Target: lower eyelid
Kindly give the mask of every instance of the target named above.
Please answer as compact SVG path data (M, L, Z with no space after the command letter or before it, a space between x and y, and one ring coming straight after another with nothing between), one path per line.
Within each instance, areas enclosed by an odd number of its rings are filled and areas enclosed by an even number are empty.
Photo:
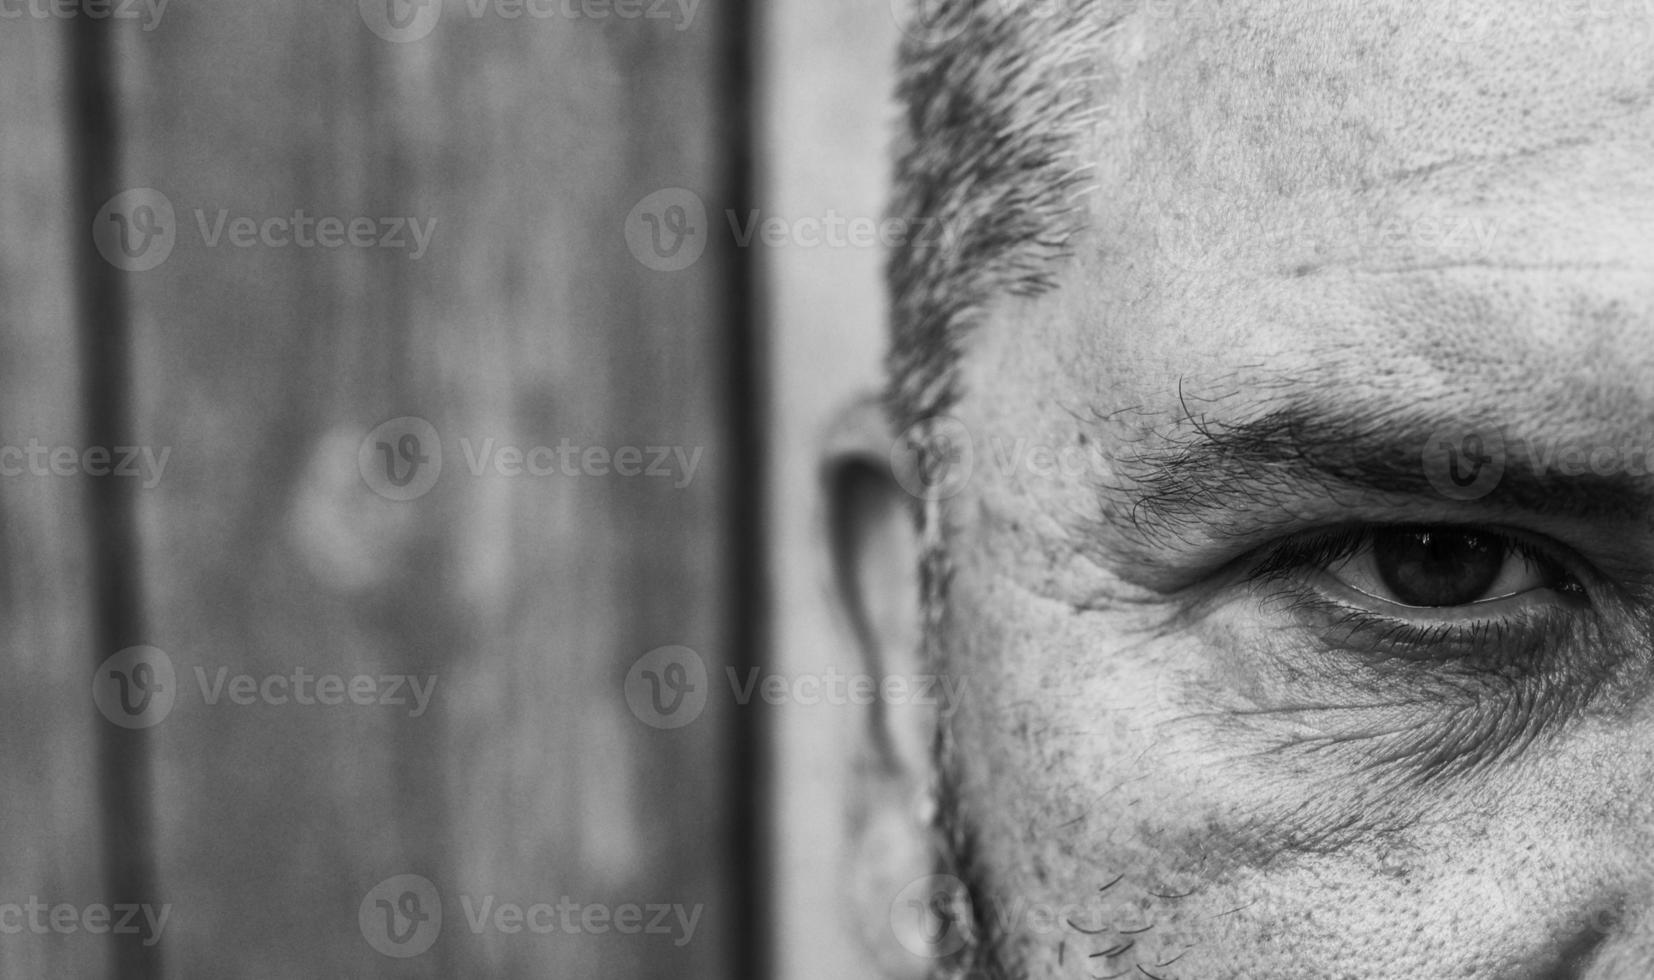
M1263 583L1259 600L1286 612L1317 648L1356 658L1355 662L1400 661L1446 665L1457 664L1469 669L1528 674L1548 669L1549 661L1581 619L1576 613L1550 601L1497 600L1499 615L1485 615L1485 609L1476 606L1477 615L1466 615L1465 606L1438 610L1389 604L1396 613L1375 609L1356 592L1336 583Z

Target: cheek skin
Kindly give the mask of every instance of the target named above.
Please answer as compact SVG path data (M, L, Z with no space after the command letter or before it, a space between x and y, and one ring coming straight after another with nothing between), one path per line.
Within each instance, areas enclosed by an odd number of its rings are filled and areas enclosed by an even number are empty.
M1271 768L1268 755L1238 754L1219 726L1162 724L1180 712L1181 689L1167 686L1166 674L1199 667L1201 645L1184 636L1143 637L1140 612L1076 612L1069 604L1026 589L992 559L962 559L953 578L945 630L951 654L970 673L971 695L952 719L964 822L974 829L988 908L981 912L1031 978L1152 974L1157 977L1386 978L1441 976L1535 978L1594 914L1605 929L1612 898L1602 883L1627 866L1622 852L1560 815L1589 790L1520 772L1474 808L1418 806L1417 818L1387 832L1354 832L1323 848L1284 848L1280 842L1327 818L1297 801L1316 799L1318 787L1360 777L1335 770ZM1595 768L1589 750L1566 764L1578 772ZM1490 801L1511 801L1507 812L1486 813Z

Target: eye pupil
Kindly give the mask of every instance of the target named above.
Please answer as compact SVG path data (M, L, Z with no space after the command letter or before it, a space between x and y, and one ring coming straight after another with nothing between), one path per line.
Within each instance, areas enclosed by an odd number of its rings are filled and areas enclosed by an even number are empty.
M1480 600L1498 578L1506 557L1506 544L1496 536L1463 530L1415 530L1397 529L1376 533L1373 542L1373 557L1379 575L1400 602L1417 606L1455 606Z

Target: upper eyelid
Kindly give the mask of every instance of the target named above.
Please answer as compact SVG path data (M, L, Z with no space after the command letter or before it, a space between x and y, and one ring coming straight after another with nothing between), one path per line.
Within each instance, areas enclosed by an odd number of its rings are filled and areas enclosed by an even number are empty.
M1260 549L1263 553L1253 570L1254 574L1269 574L1288 571L1312 560L1330 561L1354 555L1361 545L1363 537L1371 531L1358 525L1300 532L1272 542Z
M1590 568L1592 578L1601 577L1577 550L1549 536L1515 527L1464 522L1369 522L1296 532L1263 547L1266 562L1272 556L1283 555L1297 543L1321 536L1341 539L1348 546L1337 555L1343 557L1353 554L1377 531L1412 528L1474 532L1495 536L1537 553L1543 558L1555 562L1572 573L1579 564Z

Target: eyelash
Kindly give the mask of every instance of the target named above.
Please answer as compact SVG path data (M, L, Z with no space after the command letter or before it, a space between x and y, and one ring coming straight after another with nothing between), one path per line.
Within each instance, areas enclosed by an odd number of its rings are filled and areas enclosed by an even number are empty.
M1266 553L1255 574L1270 575L1311 566L1327 565L1354 555L1379 532L1407 530L1444 530L1463 533L1473 532L1494 539L1509 552L1553 570L1558 577L1566 580L1563 587L1567 592L1583 594L1583 589L1567 571L1564 562L1549 550L1531 541L1500 530L1466 525L1365 525L1324 530L1282 542Z
M1247 575L1267 599L1281 600L1300 618L1319 625L1330 644L1398 660L1454 664L1480 671L1531 673L1543 668L1544 653L1565 642L1578 624L1578 606L1590 604L1587 592L1553 549L1506 531L1465 525L1433 525L1435 529L1484 534L1499 541L1508 560L1521 556L1550 571L1550 591L1562 600L1536 608L1530 603L1506 612L1456 620L1419 621L1365 607L1330 595L1307 579L1309 575L1356 554L1371 543L1375 533L1417 525L1362 525L1319 531L1280 542L1259 556ZM1434 609L1475 611L1481 603ZM1502 601L1494 598L1486 603L1490 607Z

